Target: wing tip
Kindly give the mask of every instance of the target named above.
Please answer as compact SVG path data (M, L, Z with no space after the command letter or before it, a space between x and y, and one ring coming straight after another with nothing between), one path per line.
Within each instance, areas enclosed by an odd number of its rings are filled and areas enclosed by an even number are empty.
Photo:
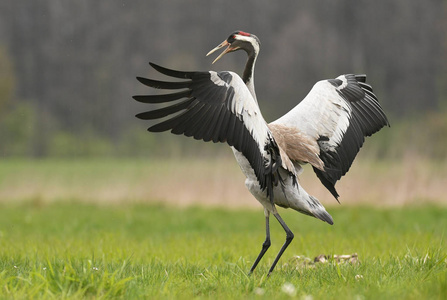
M360 82L365 83L366 83L367 75L365 74L358 74L354 75L355 79Z
M161 68L162 67L152 62L149 62L149 65L153 68L157 70L157 68Z
M325 171L320 170L315 167L313 167L313 169L315 173L320 180L321 182L326 188L334 197L340 205L339 196L339 195L335 188L335 183L338 179L333 180L334 174L333 176L329 175L329 172L334 171L337 173L341 173L338 170L334 169L326 168L325 166ZM338 174L334 176L336 177L339 175ZM341 178L341 174L338 178Z
M168 130L170 129L160 129L159 126L156 126L160 124L156 124L152 126L147 129L148 132L156 133L157 132L163 132Z
M146 120L146 118L144 118L144 113L139 113L135 115L135 117L141 120Z
M145 96L138 95L134 95L133 94L132 99L138 102L144 103L143 98Z
M151 62L149 62L149 65L153 68L160 73L164 74L164 75L176 78L185 79L193 79L190 77L196 72L188 72L175 70L164 67L161 66Z

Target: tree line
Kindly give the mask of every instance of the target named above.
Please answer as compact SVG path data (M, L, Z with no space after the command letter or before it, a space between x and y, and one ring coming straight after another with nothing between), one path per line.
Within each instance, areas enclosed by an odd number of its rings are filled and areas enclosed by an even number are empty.
M188 70L228 69L241 73L246 54L238 53L227 56L214 65L204 55L228 36L233 30L244 30L255 34L261 39L261 52L257 64L255 82L260 105L266 119L271 121L285 113L302 99L316 81L337 76L344 73L366 73L382 104L392 120L403 120L445 109L447 102L447 0L416 1L412 0L378 1L357 0L325 1L320 0L290 1L151 1L67 1L45 0L39 1L5 0L0 3L0 136L4 144L0 148L0 155L19 155L42 156L70 153L107 153L109 148L119 146L117 152L130 153L151 149L151 143L168 138L163 136L143 137L144 125L132 117L146 107L132 101L130 96L150 92L135 81L135 76L159 76L148 67L148 60L173 68ZM144 150L135 150L133 145L141 145Z

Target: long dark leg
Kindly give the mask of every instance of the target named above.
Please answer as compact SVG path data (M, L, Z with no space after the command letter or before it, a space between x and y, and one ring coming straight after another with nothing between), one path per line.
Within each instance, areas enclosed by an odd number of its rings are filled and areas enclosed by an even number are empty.
M273 214L286 232L286 240L275 259L269 271L269 275L271 274L281 256L293 239L294 238L294 234L292 232L285 223L278 213L275 211Z
M251 268L250 271L250 273L252 273L270 246L271 244L270 236L269 221L269 217L270 213L269 211L265 209L266 230L266 238L263 244L262 243L262 247L261 251L258 256Z

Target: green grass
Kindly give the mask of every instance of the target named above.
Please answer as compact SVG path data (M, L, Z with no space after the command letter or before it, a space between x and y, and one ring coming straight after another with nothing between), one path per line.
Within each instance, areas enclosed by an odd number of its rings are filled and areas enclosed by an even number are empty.
M311 297L317 299L447 299L447 252L446 247L447 209L436 207L414 207L398 209L383 209L340 207L329 209L335 220L334 227L289 210L280 210L281 214L295 234L295 239L287 250L270 278L265 277L268 269L285 238L285 234L275 220L271 219L272 245L253 275L246 275L260 248L264 238L264 218L262 210L242 210L209 209L193 207L182 209L157 205L116 205L112 206L69 203L59 204L42 204L38 203L6 204L0 205L0 298L121 298L126 299L139 298L162 299L168 298L257 299L282 299ZM328 263L305 264L294 256L313 258L320 254L330 255L358 253L359 264L339 263L330 259Z

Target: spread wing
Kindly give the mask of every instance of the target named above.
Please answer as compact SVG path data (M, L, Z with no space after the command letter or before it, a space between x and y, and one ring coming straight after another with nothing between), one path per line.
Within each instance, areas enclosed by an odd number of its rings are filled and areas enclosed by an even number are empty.
M278 147L259 109L257 103L240 77L236 73L226 71L220 72L185 72L172 70L150 63L152 67L162 74L175 78L188 79L184 81L168 82L136 77L140 82L152 88L181 90L177 92L160 95L141 95L132 97L137 101L145 103L167 103L165 107L158 109L154 109L135 115L142 120L163 120L147 129L152 132L170 131L175 134L190 136L198 140L218 142L225 142L239 151L246 157L254 171L262 190L267 189L267 194L273 199L273 185L277 185L279 177L278 170L282 163Z
M319 150L318 156L324 164L324 169L322 170L313 165L314 171L327 189L338 199L338 194L335 189L334 185L349 169L355 157L362 146L366 136L370 136L389 123L370 85L366 84L366 75L342 75L335 79L325 80L317 82L307 96L294 108L284 116L272 123L274 125L295 128L318 144Z

